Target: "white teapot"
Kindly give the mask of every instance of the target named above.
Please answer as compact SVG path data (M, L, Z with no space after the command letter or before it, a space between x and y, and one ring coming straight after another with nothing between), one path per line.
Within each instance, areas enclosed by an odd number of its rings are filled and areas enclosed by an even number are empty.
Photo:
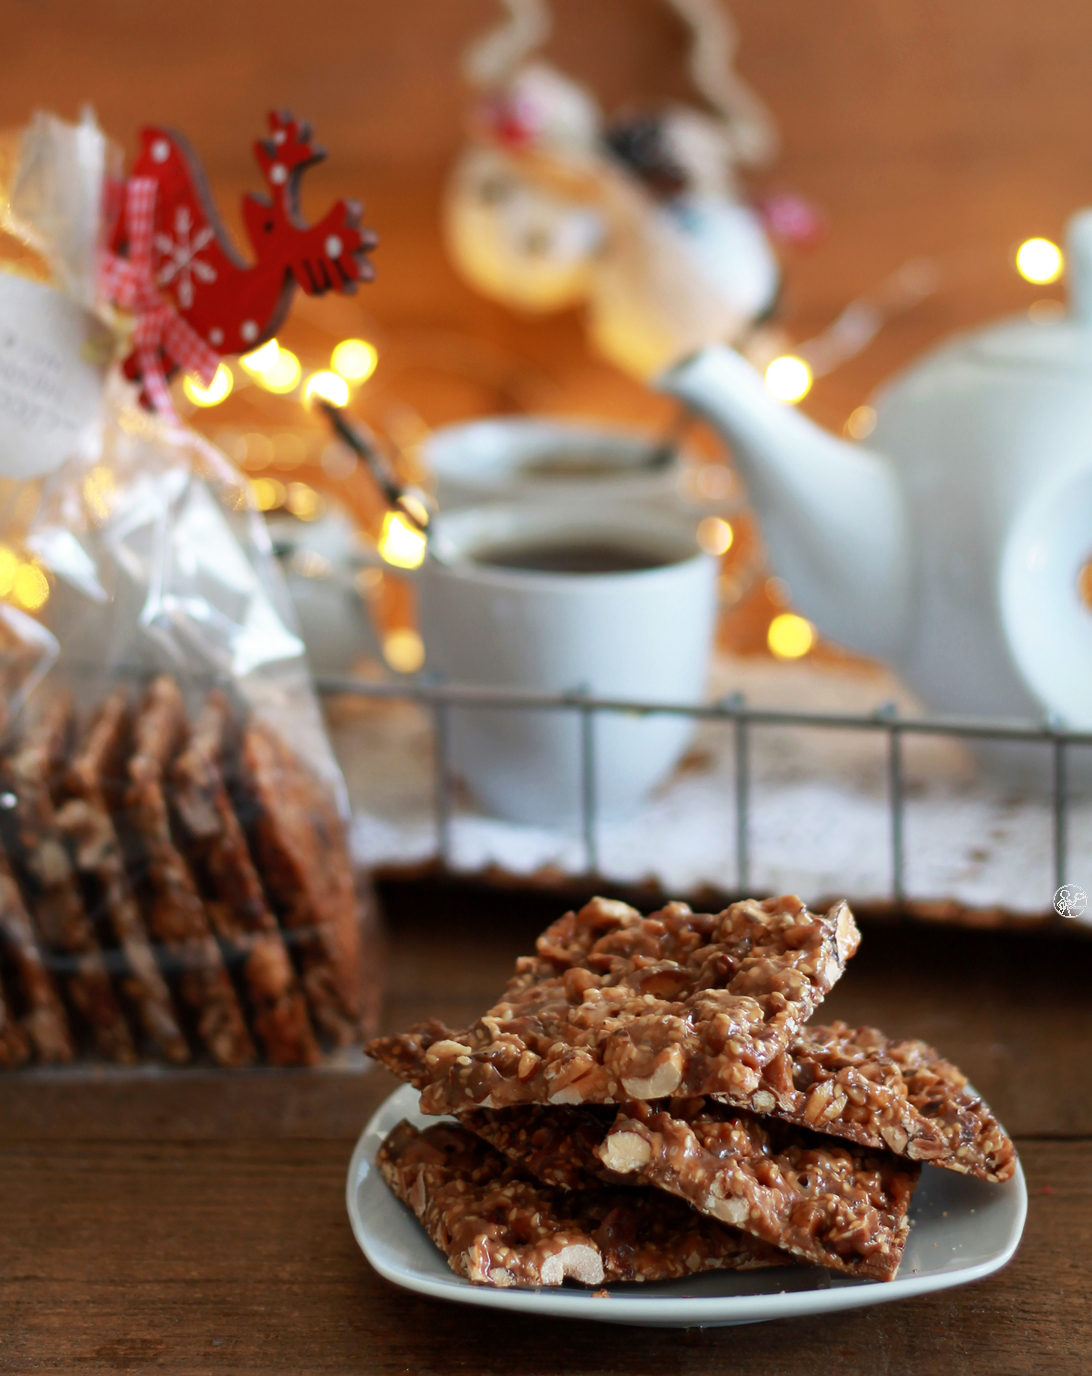
M931 710L950 713L1027 718L1051 714L1076 729L1092 729L1092 209L1077 214L1068 225L1069 313L1049 324L1022 317L951 339L883 388L875 400L876 424L867 446L836 439L769 395L757 371L723 346L706 349L660 377L657 384L707 416L731 445L760 517L773 564L789 583L794 602L829 638L891 662Z

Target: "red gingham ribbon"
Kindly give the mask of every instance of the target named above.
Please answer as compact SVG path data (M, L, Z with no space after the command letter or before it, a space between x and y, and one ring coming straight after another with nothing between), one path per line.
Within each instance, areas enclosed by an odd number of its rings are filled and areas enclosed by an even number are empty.
M152 256L155 202L158 188L154 178L137 177L127 180L125 210L129 255L126 259L112 253L105 254L102 270L103 287L114 303L136 316L133 345L145 392L157 412L176 418L160 353L164 353L184 370L198 374L205 387L211 383L221 359L180 315L172 302L158 288L154 278Z

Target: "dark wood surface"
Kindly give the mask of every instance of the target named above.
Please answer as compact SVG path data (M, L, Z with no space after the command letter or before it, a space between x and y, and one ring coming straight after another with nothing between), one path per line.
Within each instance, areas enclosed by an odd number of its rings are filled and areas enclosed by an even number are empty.
M862 950L823 1012L933 1039L971 1074L1016 1137L1031 1193L1027 1229L1014 1263L984 1283L833 1317L718 1330L661 1331L533 1321L429 1301L392 1287L372 1272L351 1237L344 1206L344 1174L356 1134L394 1083L385 1073L198 1075L86 1083L9 1079L0 1084L0 1372L67 1371L458 1373L549 1376L559 1373L1065 1373L1092 1370L1092 1102L1087 1067L1092 1061L1092 945L1005 933L970 933L891 924L866 927ZM424 882L385 886L391 937L387 1022L393 1029L430 1012L456 1021L480 1010L499 988L513 959L556 912L556 898Z

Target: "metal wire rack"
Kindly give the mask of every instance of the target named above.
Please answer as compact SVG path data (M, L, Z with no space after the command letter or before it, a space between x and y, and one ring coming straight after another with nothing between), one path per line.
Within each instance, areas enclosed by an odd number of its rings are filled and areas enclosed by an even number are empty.
M1066 884L1070 802L1067 772L1070 748L1092 745L1092 732L1075 732L1056 724L939 716L900 716L894 703L886 703L870 715L778 710L749 706L739 693L705 704L668 703L599 697L580 691L559 694L420 679L369 681L324 676L316 684L322 694L413 701L431 712L436 737L434 800L440 864L449 870L454 789L450 755L450 716L452 709L518 709L530 711L566 710L578 715L580 734L580 818L585 867L589 876L598 873L595 731L597 718L607 714L680 716L702 721L718 721L733 724L737 890L744 892L750 888L751 783L750 744L755 728L784 726L883 733L886 738L890 854L891 898L897 906L905 901L905 869L903 741L909 735L1041 744L1050 754L1053 876L1056 890Z

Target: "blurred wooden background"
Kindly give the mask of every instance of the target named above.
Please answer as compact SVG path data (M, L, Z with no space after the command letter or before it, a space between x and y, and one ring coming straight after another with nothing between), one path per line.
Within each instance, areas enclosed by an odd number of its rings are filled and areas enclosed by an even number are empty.
M802 338L827 323L846 301L916 254L936 254L952 269L940 293L886 330L865 355L817 384L804 409L836 426L891 369L955 327L1025 307L1044 292L1019 281L1011 266L1012 247L1031 234L1060 235L1066 214L1092 197L1092 5L1074 0L835 0L816 6L792 0L730 0L741 34L740 69L773 110L782 132L784 153L764 184L801 190L830 215L830 232L817 250L788 257L783 321L792 338ZM334 193L360 195L381 238L376 282L359 304L385 331L452 331L529 360L556 384L551 409L659 415L637 387L586 356L576 314L529 320L511 315L462 286L445 261L438 231L438 204L445 171L458 147L465 99L456 63L464 43L498 16L493 0L277 0L157 6L114 0L3 0L0 54L0 126L21 122L38 105L74 118L82 101L92 101L104 125L131 148L140 123L162 120L187 131L224 198L254 181L249 147L270 104L288 106L312 119L331 156L328 171L312 176L308 191L317 209ZM688 94L683 28L659 0L554 0L555 32L547 54L593 87L606 107ZM505 404L503 398L444 397L440 385L434 414Z

